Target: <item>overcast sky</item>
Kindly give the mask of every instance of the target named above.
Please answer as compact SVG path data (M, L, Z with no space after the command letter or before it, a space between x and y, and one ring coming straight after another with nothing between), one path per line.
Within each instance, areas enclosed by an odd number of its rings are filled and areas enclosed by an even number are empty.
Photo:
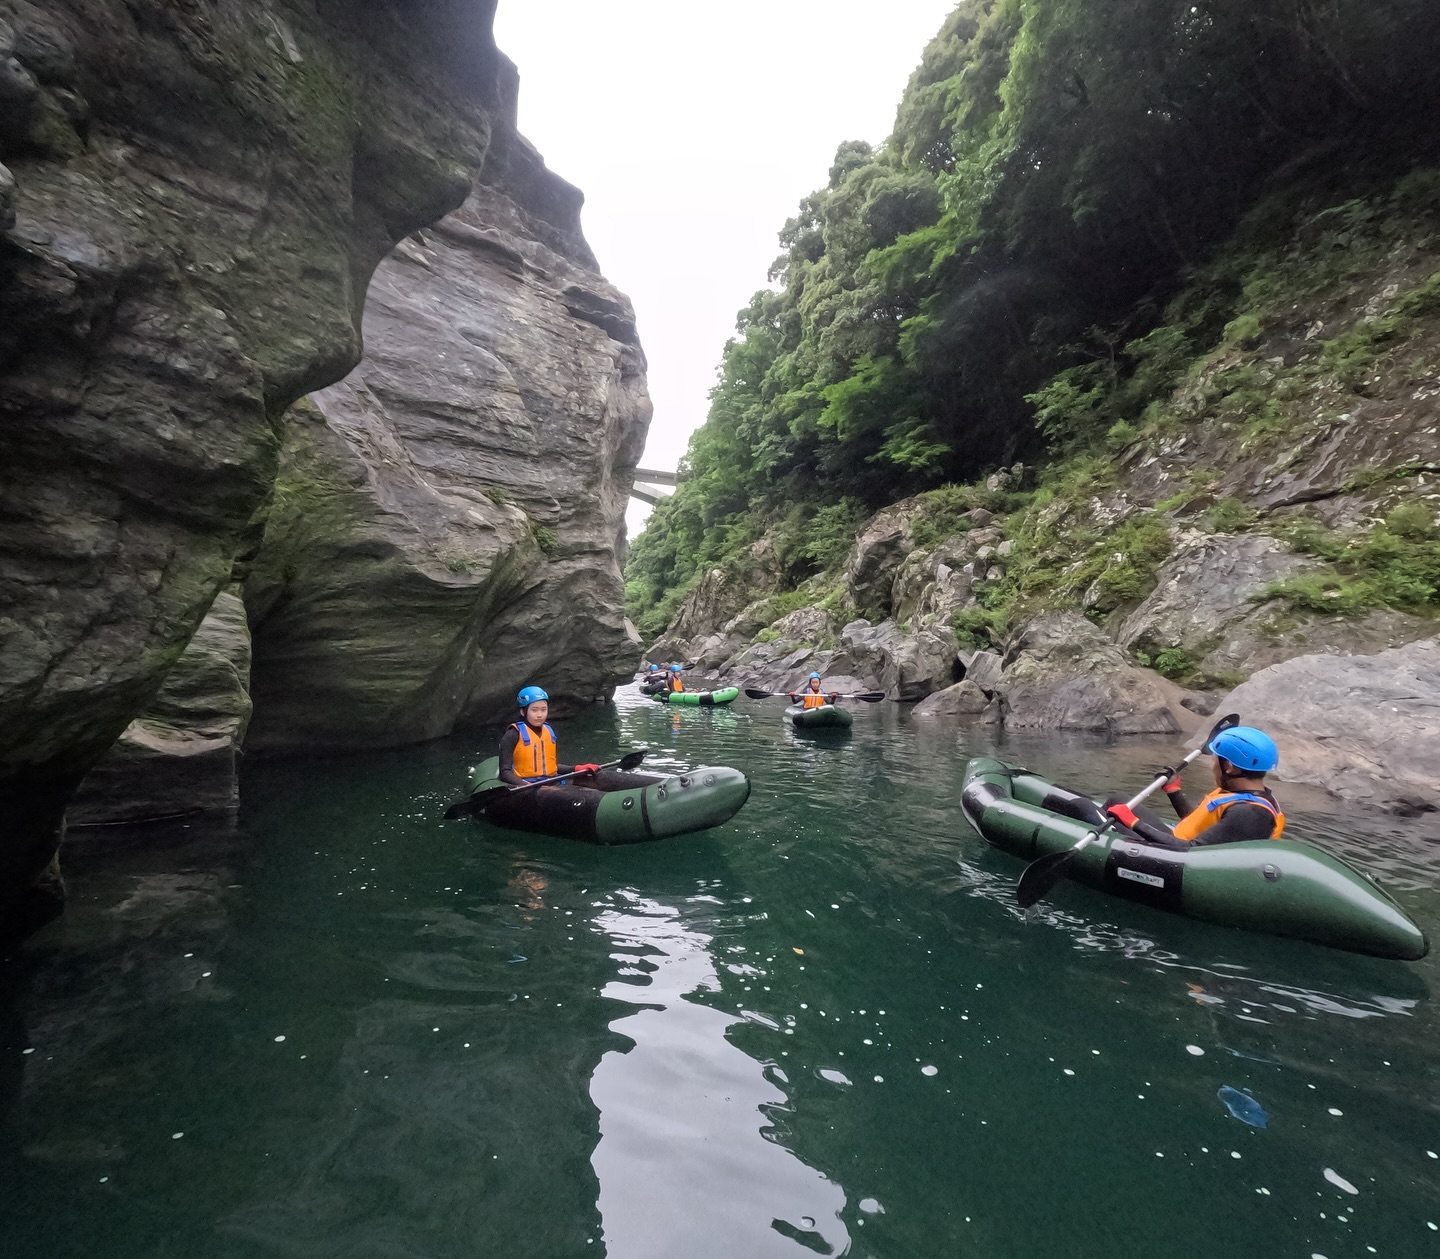
M644 465L672 470L704 416L724 342L779 251L776 235L803 197L824 183L836 146L846 138L879 142L888 135L905 82L956 0L734 0L722 5L680 0L499 0L496 42L520 67L520 128L542 151L550 167L585 191L584 229L607 277L633 298L656 408ZM631 513L632 535L644 512Z

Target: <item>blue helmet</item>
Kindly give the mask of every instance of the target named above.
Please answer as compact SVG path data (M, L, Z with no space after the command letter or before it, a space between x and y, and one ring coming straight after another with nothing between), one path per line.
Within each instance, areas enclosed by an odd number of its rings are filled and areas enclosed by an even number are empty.
M818 672L812 672L809 676L809 680L821 680L822 675Z
M1213 754L1224 759L1239 769L1262 774L1274 770L1279 762L1279 750L1271 737L1254 728L1238 726L1222 731L1211 743L1209 749Z
M520 691L517 697L517 701L522 710L535 702L548 701L548 693L536 686L527 686Z
M652 662L647 665L647 671L659 671L660 667L658 664Z
M671 664L669 667L669 672L676 673L682 672L682 664L677 662Z

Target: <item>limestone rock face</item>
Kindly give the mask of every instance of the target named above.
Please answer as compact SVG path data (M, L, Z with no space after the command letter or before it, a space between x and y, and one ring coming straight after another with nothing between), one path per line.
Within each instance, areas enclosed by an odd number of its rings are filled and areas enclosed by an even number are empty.
M1271 583L1295 576L1314 565L1314 561L1295 553L1275 538L1259 534L1220 534L1188 539L1181 543L1159 571L1155 589L1125 620L1117 637L1123 648L1182 646L1198 658L1215 646L1232 626L1246 619Z
M779 634L780 638L800 643L818 644L835 632L835 620L828 611L814 606L799 609L773 622L769 628Z
M1170 707L1170 695L1158 676L1130 665L1116 644L1077 612L1045 613L1026 626L1019 643L1020 653L1004 674L1006 728L1037 730L1105 730L1116 735L1179 732L1182 724Z
M463 725L503 719L521 684L542 684L562 714L628 680L640 661L640 643L623 617L623 516L651 412L630 303L600 277L578 228L579 195L543 168L523 141L513 140L506 162L491 162L465 207L404 244L377 270L366 305L366 359L346 381L312 395L313 408L297 408L283 453L275 510L246 588L255 629L256 748L374 746L437 737Z
M892 589L897 571L915 546L910 532L911 517L916 506L915 499L905 499L878 513L868 521L852 547L845 574L847 594L857 608L889 613L892 606Z
M148 821L193 813L232 810L239 804L237 762L252 709L249 691L251 640L245 610L237 587L221 593L143 716L136 719L82 782L65 815L69 828Z
M0 722L0 932L10 905L52 861L66 799L77 782L150 700L224 586L272 487L282 412L298 397L342 377L360 355L359 300L374 267L396 242L461 204L495 127L509 125L517 81L489 35L493 0L440 0L421 6L377 0L241 0L179 4L160 0L0 0L0 159L12 180L0 193Z
M1281 751L1280 780L1320 785L1338 796L1402 812L1440 809L1440 638L1430 638L1369 656L1304 655L1262 670L1225 697L1219 708L1254 715L1253 719L1274 737Z

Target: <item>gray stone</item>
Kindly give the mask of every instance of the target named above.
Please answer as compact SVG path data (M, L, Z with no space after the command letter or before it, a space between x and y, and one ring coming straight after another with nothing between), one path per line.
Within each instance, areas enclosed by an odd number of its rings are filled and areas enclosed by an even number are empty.
M24 132L23 213L7 237L7 265L0 269L0 503L0 889L0 935L8 930L8 904L52 864L68 794L148 703L257 538L255 524L272 494L283 415L297 398L342 378L361 356L360 305L374 269L397 243L461 205L482 167L488 180L531 190L527 214L537 236L574 238L581 195L524 158L513 129L519 76L494 46L485 3L459 23L456 5L352 5L286 0L284 14L303 45L305 75L265 48L262 34L276 5L263 0L178 8L151 0L6 0L2 10L22 28L33 14L72 36L76 81L90 86L88 145L76 136L57 91L35 92L35 76L6 62L9 96L0 108L0 146ZM623 476L588 487L591 496L625 495Z
M973 682L988 694L993 695L1003 687L1003 656L991 651L976 651L967 657L961 656L965 669L965 679Z
M13 174L4 164L0 162L0 232L9 232L16 225L16 211L15 206L16 186Z
M1296 611L1279 601L1260 605L1242 619L1229 625L1200 661L1201 672L1229 681L1300 655L1321 654L1332 655L1367 654L1395 647L1433 636L1435 621L1388 609L1376 609L1360 617L1326 616Z
M1246 620L1271 584L1294 576L1316 565L1313 559L1294 553L1281 541L1260 533L1187 536L1158 572L1155 590L1125 619L1117 638L1125 649L1182 647L1197 658L1209 651L1237 625Z
M1026 626L1019 640L1020 653L1005 674L1006 702L1005 727L1030 730L1104 730L1116 735L1178 732L1183 726L1170 706L1171 690L1160 676L1132 666L1114 643L1080 614L1069 611L1043 614Z
M980 715L988 709L991 703L990 697L969 678L930 695L918 703L912 711L916 717Z
M852 604L859 609L888 614L893 606L892 590L896 574L914 546L910 531L913 514L917 505L915 499L905 499L881 511L867 521L854 543L847 562L845 578L847 594Z
M378 746L428 739L509 715L517 688L528 682L543 684L560 716L609 693L633 674L641 653L625 629L620 563L624 514L651 411L629 306L597 273L582 239L536 227L540 211L513 188L481 182L465 206L378 269L366 301L366 359L347 380L313 396L314 408L294 411L273 513L246 589L256 627L254 748Z
M886 620L876 627L863 620L850 623L842 629L832 668L858 676L877 679L878 689L886 690L890 698L905 702L915 702L955 681L958 649L953 632L947 627L925 627L907 634L894 620Z
M812 606L799 609L773 622L768 628L778 633L781 639L799 643L816 645L835 633L835 624L833 616L822 608Z
M1217 707L1242 713L1246 720L1272 734L1280 748L1281 760L1277 777L1284 781L1318 785L1342 798L1406 813L1440 808L1440 638L1433 637L1372 655L1348 656L1306 655L1266 668L1235 689Z
M221 593L144 715L132 722L118 741L85 778L66 812L68 828L150 821L194 813L233 810L239 803L237 763L252 708L249 692L251 641L244 607L237 588Z

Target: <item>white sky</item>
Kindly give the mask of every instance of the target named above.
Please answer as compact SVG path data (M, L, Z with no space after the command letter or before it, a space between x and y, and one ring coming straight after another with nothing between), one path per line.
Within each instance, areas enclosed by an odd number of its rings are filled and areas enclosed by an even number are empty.
M585 191L584 229L607 277L634 301L656 410L643 465L673 470L705 413L724 343L733 333L736 314L759 287L778 252L777 234L805 195L824 184L837 145L848 138L879 142L889 134L905 83L956 0L728 0L723 6L687 0L499 0L496 41L521 70L520 125L554 170ZM633 537L646 510L636 502L629 518Z

